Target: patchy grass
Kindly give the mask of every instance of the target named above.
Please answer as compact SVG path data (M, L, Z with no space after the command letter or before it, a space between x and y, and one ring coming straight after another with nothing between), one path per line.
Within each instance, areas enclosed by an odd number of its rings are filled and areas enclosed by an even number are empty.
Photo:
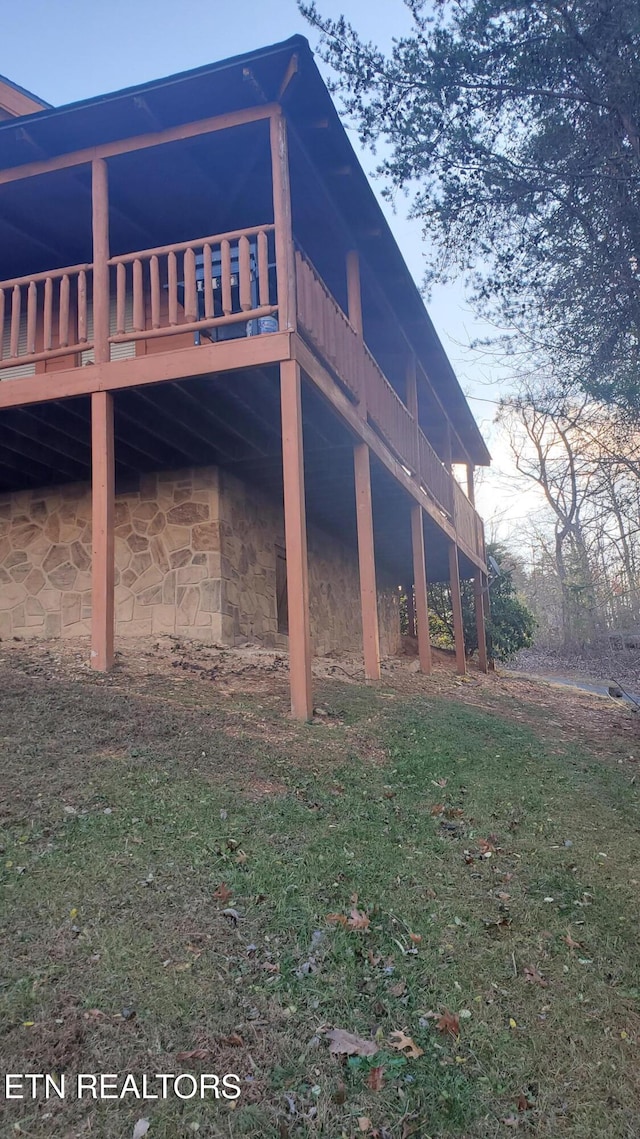
M284 720L280 697L228 700L202 682L141 686L29 675L13 667L4 671L0 729L11 798L5 802L0 875L2 884L0 1024L5 1072L113 1073L238 1073L243 1091L239 1100L93 1101L42 1099L0 1104L7 1135L128 1137L141 1116L150 1119L149 1139L180 1139L194 1134L269 1139L437 1136L492 1137L518 1132L557 1139L636 1136L640 986L637 943L640 834L637 790L627 763L611 764L543 717L528 688L526 701L488 694L485 708L470 705L459 685L432 697L385 684L379 690L327 681L324 690L330 715L304 727ZM336 1027L376 1042L374 1056L333 1057L325 1033ZM392 1047L400 1030L423 1052L414 1059Z

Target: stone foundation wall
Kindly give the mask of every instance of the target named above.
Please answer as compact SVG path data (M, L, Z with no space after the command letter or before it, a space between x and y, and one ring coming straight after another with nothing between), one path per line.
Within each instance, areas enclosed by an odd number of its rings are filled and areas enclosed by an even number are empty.
M115 521L116 571L116 635L172 634L229 644L251 639L267 646L287 647L287 637L278 632L276 605L276 549L285 547L282 504L216 467L142 476L138 491L117 495ZM0 638L89 635L91 613L91 504L89 487L77 485L0 496ZM356 551L317 527L308 527L312 644L317 655L361 647L358 571ZM394 581L379 579L380 638L382 655L393 655L400 646L398 594Z
M217 471L212 469L141 476L140 490L115 497L116 635L181 634L209 641L220 639L220 568ZM0 636L74 636L90 634L91 600L91 499L89 486L78 485L0 496Z
M275 597L277 547L284 549L284 522L282 505L251 485L242 482L225 471L220 471L220 523L222 543L222 574L224 581L222 624L223 639L229 644L245 639L256 639L267 645L286 646L287 638L278 632ZM356 551L317 526L308 525L310 615L313 650L317 656L334 651L362 648L358 565ZM381 655L394 655L400 648L399 602L396 583L379 573L379 596L378 601Z

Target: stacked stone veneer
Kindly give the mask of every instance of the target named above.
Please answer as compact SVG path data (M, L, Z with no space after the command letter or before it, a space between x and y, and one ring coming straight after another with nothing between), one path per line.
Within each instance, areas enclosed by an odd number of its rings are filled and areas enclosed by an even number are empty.
M142 476L138 490L116 496L115 531L116 559L116 632L119 636L170 633L228 645L251 639L267 646L286 647L287 638L278 632L276 605L276 554L283 540L282 504L215 467ZM77 485L0 496L0 637L44 637L90 634L91 600L91 504L89 487ZM313 525L309 530L310 602L314 652L357 648L361 641L357 560L354 550ZM379 603L382 654L396 653L400 640L397 590L389 579L381 584Z

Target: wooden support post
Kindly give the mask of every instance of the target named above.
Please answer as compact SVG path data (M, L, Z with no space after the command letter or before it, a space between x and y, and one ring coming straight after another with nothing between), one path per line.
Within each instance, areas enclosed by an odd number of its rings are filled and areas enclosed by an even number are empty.
M484 583L485 579L480 570L476 570L474 577L474 602L477 636L479 666L482 672L488 673L488 663L485 622L484 605L485 592Z
M113 665L114 653L114 498L115 489L114 468L114 441L113 396L107 392L94 392L91 397L92 431L92 633L91 667L100 671L106 671Z
M471 504L475 506L475 495L474 472L474 463L466 463L467 485L467 495Z
M361 337L363 336L363 323L361 293L360 264L358 251L354 249L348 251L346 258L347 292L348 296L348 313L349 321Z
M459 570L458 551L456 542L449 542L449 563L451 596L453 615L456 662L456 671L461 675L466 675L466 660Z
M287 577L291 706L292 715L299 720L309 720L312 715L311 644L309 616L309 598L304 473L300 367L295 361L283 361L280 366L280 372L285 533Z
M270 137L275 235L276 269L278 299L278 321L280 331L295 330L297 322L295 264L292 224L288 153L286 121L280 107L270 116Z
M445 422L444 451L443 462L450 475L452 472L452 450L451 427L448 418Z
M352 249L347 252L346 259L346 266L348 313L349 320L361 340L363 340L363 322L361 292L360 263L358 250ZM366 372L358 369L359 380L358 385L358 396L359 412L366 422L367 416Z
M354 461L356 508L363 642L365 674L366 679L375 681L380 679L380 659L376 577L369 449L367 443L355 443L354 448Z
M103 158L95 158L92 163L92 216L93 238L93 313L94 335L94 360L96 364L108 362L110 358L109 334L110 325L109 268L109 219L108 174L106 162Z
M432 670L427 591L427 584L422 507L417 503L413 503L411 509L411 524L414 572L415 602L420 667L423 673L430 674Z

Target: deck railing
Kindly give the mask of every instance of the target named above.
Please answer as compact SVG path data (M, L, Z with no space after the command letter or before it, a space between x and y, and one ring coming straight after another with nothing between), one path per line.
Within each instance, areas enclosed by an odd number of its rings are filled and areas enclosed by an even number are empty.
M113 257L108 264L115 271L116 328L109 338L112 343L174 335L178 333L203 331L230 324L255 320L277 314L277 304L270 278L270 267L274 265L273 239L274 225L264 225ZM132 319L127 319L128 307L132 307Z
M419 472L421 484L429 495L444 512L452 519L453 513L453 478L443 464L423 432L419 430L418 440L419 444Z
M278 314L275 263L275 225L268 224L115 256L109 260L109 328L107 360L135 351L135 342L182 333L207 333L213 338L222 336L224 326L241 325L240 336L277 328L277 321L260 321ZM484 556L484 528L473 506L444 465L360 336L307 257L296 249L295 264L299 329L323 358L364 419L375 429L411 477L415 478L440 509L451 520L461 541L472 551ZM38 362L65 356L80 364L94 361L93 265L82 264L0 282L0 380L28 373Z
M298 317L304 328L309 339L334 370L354 401L360 401L364 390L364 374L365 364L361 339L309 260L298 250L296 254L296 278Z
M109 261L109 294L111 359L118 354L117 345L187 332L206 332L221 326L245 323L247 333L260 330L258 320L277 315L274 224L268 224L112 257ZM0 282L0 373L21 369L61 356L78 357L77 364L93 360L93 265L82 264Z
M0 370L7 369L85 350L91 346L88 336L88 317L91 301L90 296L92 267L89 263L22 277L0 283Z
M337 379L409 473L417 479L427 494L455 526L458 537L473 552L484 555L484 543L482 523L473 506L438 456L407 407L389 381L310 261L301 251L296 250L296 277L298 320L301 331L330 367Z

